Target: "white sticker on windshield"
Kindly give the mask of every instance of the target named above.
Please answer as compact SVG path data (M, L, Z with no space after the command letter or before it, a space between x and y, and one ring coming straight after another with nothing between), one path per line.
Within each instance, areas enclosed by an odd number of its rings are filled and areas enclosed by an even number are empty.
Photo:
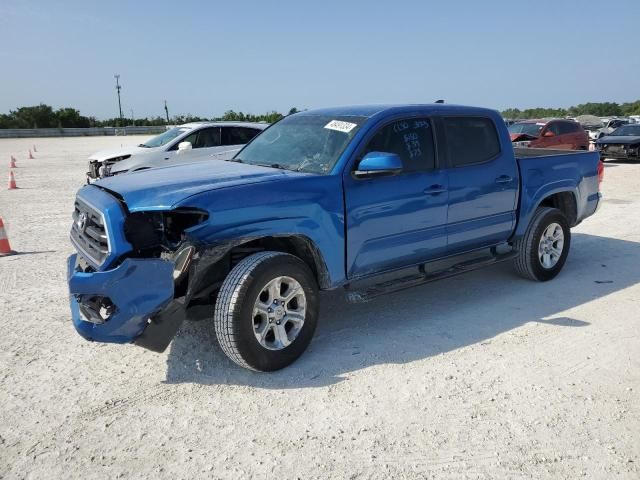
M353 123L342 121L337 120L333 120L324 126L324 128L342 132L348 133L354 129L358 125Z

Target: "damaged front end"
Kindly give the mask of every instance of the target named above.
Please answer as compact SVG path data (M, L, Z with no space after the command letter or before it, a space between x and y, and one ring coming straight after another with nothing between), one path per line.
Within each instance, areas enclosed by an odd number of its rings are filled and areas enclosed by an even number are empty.
M94 160L90 159L88 163L87 180L88 184L92 183L98 180L112 175L111 170L114 164L123 160L125 160L131 157L131 155L121 155L121 156L113 158L106 160Z
M168 346L186 316L189 302L194 293L193 286L200 275L196 275L201 250L189 232L208 219L207 212L191 209L180 209L168 211L127 213L125 205L103 190L92 186L84 188L78 196L71 234L71 238L79 253L69 256L67 267L72 319L75 327L80 335L89 340L112 343L133 343L160 353Z

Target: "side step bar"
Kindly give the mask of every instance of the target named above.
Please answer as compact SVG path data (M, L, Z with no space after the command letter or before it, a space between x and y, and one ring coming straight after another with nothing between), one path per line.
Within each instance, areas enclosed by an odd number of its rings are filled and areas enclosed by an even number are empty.
M379 296L400 291L435 281L451 277L487 266L510 260L516 257L519 252L511 251L510 252L474 259L456 264L443 270L427 273L424 269L424 265L420 266L420 273L414 274L373 285L360 290L351 290L346 293L346 299L351 303L365 303Z

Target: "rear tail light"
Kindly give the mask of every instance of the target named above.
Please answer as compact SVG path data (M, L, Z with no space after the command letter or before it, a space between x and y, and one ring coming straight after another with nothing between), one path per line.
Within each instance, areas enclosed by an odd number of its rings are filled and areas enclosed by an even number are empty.
M604 163L601 159L598 163L597 169L598 181L598 186L600 189L600 186L604 178Z

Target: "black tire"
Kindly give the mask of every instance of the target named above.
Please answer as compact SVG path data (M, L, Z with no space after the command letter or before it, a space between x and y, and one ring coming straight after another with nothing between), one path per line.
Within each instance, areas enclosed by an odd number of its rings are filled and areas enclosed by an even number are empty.
M230 272L224 281L219 291L214 312L213 322L215 334L222 349L229 358L240 366L257 371L273 371L281 369L292 363L305 351L313 336L317 324L318 314L318 288L316 280L308 266L296 256L280 252L264 251L249 256L240 261ZM297 336L290 345L280 350L270 350L262 346L254 334L253 309L258 295L270 281L279 276L286 276L295 279L303 289L306 299L306 313L302 327Z
M558 209L547 207L541 207L536 210L524 235L514 243L514 249L519 253L514 262L514 266L517 273L522 277L536 281L547 281L553 279L562 269L566 261L567 256L570 249L571 233L568 222L564 214ZM551 268L545 268L540 259L538 253L541 238L544 232L552 223L557 223L563 229L564 241L561 255L556 264Z

